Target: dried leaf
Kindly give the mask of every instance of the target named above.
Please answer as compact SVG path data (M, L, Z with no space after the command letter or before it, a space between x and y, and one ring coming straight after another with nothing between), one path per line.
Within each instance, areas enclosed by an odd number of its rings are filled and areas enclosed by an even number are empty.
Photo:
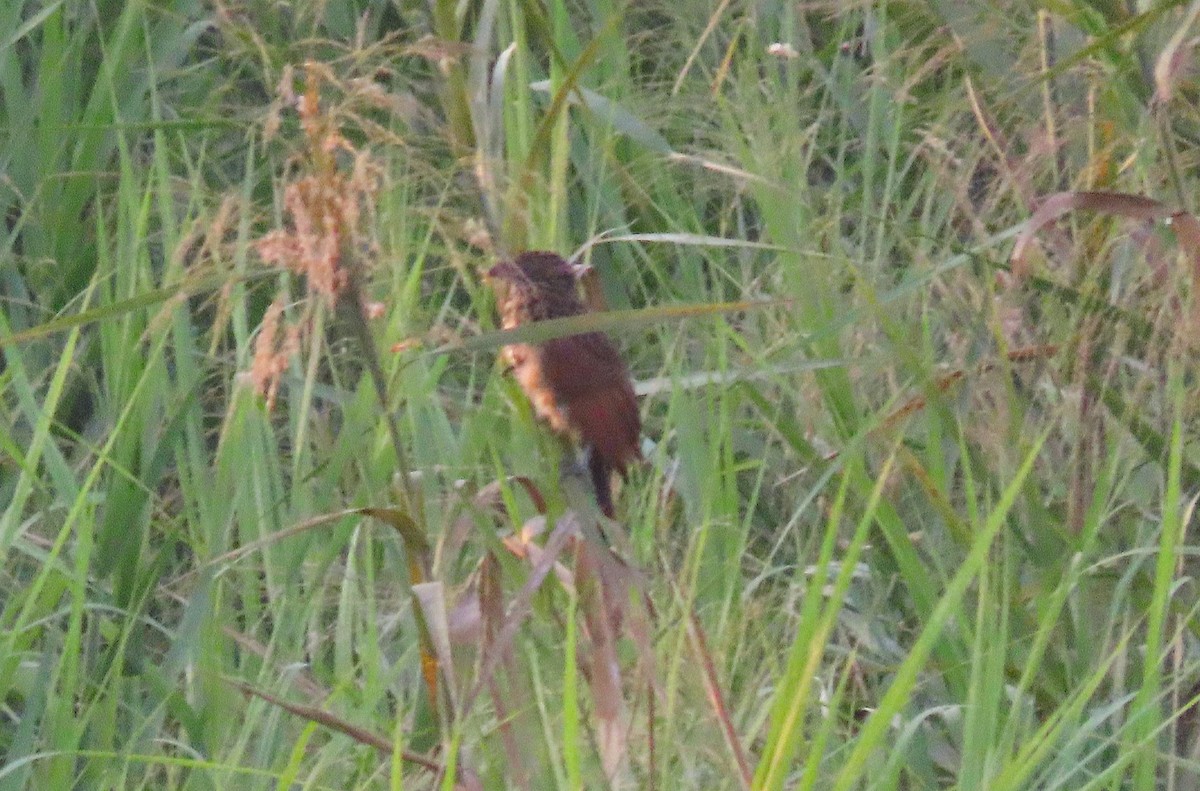
M442 678L447 679L454 677L453 657L450 647L451 638L446 606L445 591L443 583L435 581L412 584L411 590L420 608L433 647L442 670ZM445 687L449 695L452 707L456 708L455 691L454 684L446 683Z
M537 737L537 726L526 705L535 693L528 688L529 678L519 670L510 646L496 646L496 638L502 627L504 612L502 569L495 556L490 553L484 557L479 569L479 581L476 604L483 620L483 649L485 657L499 651L504 679L498 671L489 682L488 687L507 760L505 769L513 788L529 788L533 772L529 764L537 759L525 746Z
M752 774L746 752L732 719L717 677L716 667L702 627L694 613L687 613L688 634L691 639L692 647L699 661L704 686L716 720L719 724L727 745L736 763L743 789L752 788Z
M447 631L451 645L481 646L483 635L483 622L478 585L473 581L462 593L453 607L447 615Z
M622 785L617 779L628 773L628 740L629 718L624 696L620 665L616 650L616 632L622 619L623 590L611 590L607 585L601 567L604 561L598 557L600 550L590 541L581 541L576 544L577 550L575 567L580 595L580 609L584 617L589 644L581 657L588 671L587 678L591 688L596 724L597 745L605 774L611 784Z
M578 526L568 514L560 518L531 570L528 578L509 607L502 624L496 633L492 652L486 656L476 684L464 698L461 712L464 717L471 709L480 692L491 680L503 660L504 653L511 645L520 627L531 611L531 603L534 595L539 590L570 538L578 534Z
M1192 295L1193 329L1200 328L1200 223L1194 215L1186 212L1178 212L1170 218L1177 240L1188 258L1191 266L1192 284Z
M1050 223L1069 212L1079 210L1092 211L1146 221L1161 220L1171 216L1172 212L1160 201L1132 194L1107 192L1070 191L1058 193L1051 196L1037 209L1017 238L1010 259L1014 273L1019 279L1027 275L1026 255L1028 247L1040 230Z
M1185 19L1181 22L1156 60L1154 71L1155 90L1154 103L1166 103L1170 101L1174 93L1175 88L1185 73L1192 60L1191 49L1195 41L1188 39L1191 29L1200 13L1200 3L1193 1Z
M292 703L239 681L227 678L228 683L236 687L246 696L259 698L297 716L304 718L347 736L358 743L372 747L386 755L391 755L393 751L393 743L390 738L372 733L341 718L323 709L307 705ZM439 775L445 771L444 767L435 760L404 750L401 754L403 760L420 766ZM464 778L468 779L474 774L466 772ZM459 785L464 788L473 786Z
M504 505L501 497L502 485L500 481L494 481L481 488L474 498L475 506L483 510L502 510ZM510 484L517 483L525 490L536 510L540 514L545 514L547 509L545 499L536 483L526 476L508 476L504 481Z

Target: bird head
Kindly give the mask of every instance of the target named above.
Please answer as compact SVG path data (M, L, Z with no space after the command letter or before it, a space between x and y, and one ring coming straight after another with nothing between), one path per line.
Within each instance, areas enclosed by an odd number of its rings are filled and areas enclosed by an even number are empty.
M552 252L542 251L528 251L520 254L510 261L502 261L491 268L487 273L488 277L504 282L523 291L535 290L556 293L574 293L576 279L574 269L569 263L560 256Z

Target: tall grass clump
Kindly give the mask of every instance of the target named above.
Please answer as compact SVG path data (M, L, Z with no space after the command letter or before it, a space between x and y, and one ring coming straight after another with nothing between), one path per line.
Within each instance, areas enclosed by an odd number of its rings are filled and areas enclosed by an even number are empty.
M0 252L0 790L74 788L1188 789L1200 787L1198 603L1191 528L1200 472L1196 449L1197 110L1191 70L1196 4L864 2L407 3L14 3L0 11ZM627 358L641 400L646 460L619 489L617 522L603 520L572 462L496 358L501 345L589 330L609 331ZM575 256L594 314L500 332L487 268L527 248Z

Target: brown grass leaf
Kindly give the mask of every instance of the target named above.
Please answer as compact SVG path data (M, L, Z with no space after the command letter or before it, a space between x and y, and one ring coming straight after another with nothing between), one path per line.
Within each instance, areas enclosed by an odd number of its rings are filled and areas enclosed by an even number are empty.
M1091 211L1145 221L1163 220L1171 216L1172 211L1159 201L1141 196L1124 193L1079 191L1057 193L1047 198L1035 212L1017 238L1010 258L1014 275L1022 279L1028 274L1027 257L1028 248L1038 233L1045 227L1062 216L1072 211Z
M463 699L461 713L464 717L471 709L480 692L490 683L521 626L532 611L531 605L533 597L541 587L546 577L557 564L558 559L570 539L580 533L575 518L569 514L559 519L545 544L535 557L531 555L532 566L528 578L510 605L490 644L490 651L485 657L476 684Z
M1155 104L1165 104L1171 100L1176 86L1185 75L1192 61L1192 48L1196 42L1190 36L1192 27L1200 13L1200 4L1192 3L1185 18L1181 22L1157 58L1154 70L1155 92L1153 100Z
M348 736L354 741L373 748L385 755L391 755L393 751L392 739L371 732L318 707L290 702L235 679L225 679L248 697L256 697L293 714ZM401 755L404 760L422 767L440 776L445 771L445 767L433 759L407 751L402 751ZM480 787L474 774L468 770L460 770L461 774L455 787L466 790Z
M628 775L628 743L629 717L624 695L620 663L616 648L616 639L623 617L623 602L626 598L623 588L606 584L609 577L603 570L605 550L588 541L576 541L576 575L580 597L580 609L583 615L589 644L585 650L581 650L580 662L586 670L586 677L591 688L596 722L597 743L604 772L610 783L620 786L625 784L617 780Z

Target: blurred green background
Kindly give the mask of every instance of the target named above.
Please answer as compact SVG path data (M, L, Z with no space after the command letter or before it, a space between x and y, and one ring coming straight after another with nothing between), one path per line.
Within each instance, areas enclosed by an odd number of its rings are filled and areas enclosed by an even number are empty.
M0 789L654 788L659 789L1200 789L1197 549L1189 532L1199 481L1192 245L1104 200L1047 224L1025 225L1052 194L1070 208L1087 189L1151 196L1172 212L1196 208L1200 117L1192 57L1200 2L639 2L585 1L61 2L0 5L0 745ZM625 353L640 393L648 460L619 491L619 524L573 539L568 527L595 521L561 453L498 360L494 295L481 274L501 256L532 247L579 255L612 314L599 320ZM1008 259L1023 227L1036 236L1019 278ZM320 291L321 278L345 281L340 300Z

